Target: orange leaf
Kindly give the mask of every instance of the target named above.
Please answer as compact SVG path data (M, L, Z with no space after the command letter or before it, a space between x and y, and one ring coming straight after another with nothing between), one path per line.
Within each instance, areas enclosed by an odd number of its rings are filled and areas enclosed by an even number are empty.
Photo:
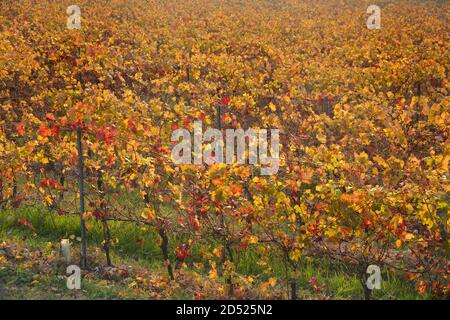
M52 134L52 130L46 127L40 127L39 129L39 133L40 135L45 137L53 135Z
M234 183L231 183L230 186L230 190L234 195L239 194L243 191L241 190L243 190L242 185Z

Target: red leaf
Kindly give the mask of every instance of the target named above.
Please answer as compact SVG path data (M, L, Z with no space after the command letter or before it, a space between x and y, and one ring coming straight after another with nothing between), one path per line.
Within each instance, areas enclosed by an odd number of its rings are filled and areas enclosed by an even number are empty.
M192 119L190 118L185 118L183 121L183 125L184 127L188 127L189 125L192 121Z
M53 129L53 136L58 137L60 129L58 125L55 125Z
M23 136L25 133L25 129L23 124L21 123L17 124L16 125L16 131L17 131L19 135Z
M47 178L40 182L40 186L43 188L51 188L49 187L55 188L57 187L57 183L55 179L51 179Z
M224 97L223 97L221 102L222 102L223 105L227 105L230 101L230 98L226 96Z

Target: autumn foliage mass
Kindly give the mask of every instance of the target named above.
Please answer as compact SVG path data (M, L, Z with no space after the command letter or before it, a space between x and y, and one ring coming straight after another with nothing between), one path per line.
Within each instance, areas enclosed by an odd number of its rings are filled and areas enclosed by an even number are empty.
M88 240L93 221L102 226L105 264L114 264L110 256L116 245L109 226L117 222L130 223L157 235L167 279L175 282L184 268L220 285L216 297L243 298L247 297L274 298L297 298L297 279L302 270L302 259L325 259L366 283L368 265L375 265L408 278L419 292L441 298L449 295L448 273L449 133L450 107L448 3L436 1L379 1L382 12L381 30L369 30L366 26L366 1L211 1L205 0L183 1L75 1L82 11L82 30L66 29L68 1L2 1L0 7L0 203L4 213L16 219L16 225L39 235L39 229L15 212L22 207L40 207L43 215L68 217L79 215L79 160L76 128L81 129L84 166L85 209L81 216L87 227ZM280 169L276 175L260 176L257 166L247 164L175 165L171 159L171 132L178 128L192 129L193 121L202 121L204 127L241 128L280 128ZM242 255L251 251L261 274L252 277L236 270ZM273 260L282 261L284 277L274 276ZM192 297L207 298L200 287Z

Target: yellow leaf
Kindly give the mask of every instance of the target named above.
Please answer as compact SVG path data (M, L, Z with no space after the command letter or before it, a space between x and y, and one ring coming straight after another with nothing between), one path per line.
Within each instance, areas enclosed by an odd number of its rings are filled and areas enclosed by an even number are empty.
M272 102L271 104L270 102L269 107L272 112L275 112L276 111L276 107Z
M210 270L208 276L210 279L214 280L218 278L217 270Z
M148 222L152 221L156 216L156 211L150 208L144 208L143 213L142 211L141 217Z
M222 256L222 246L218 247L213 250L213 254L218 258L221 258Z
M300 250L296 249L295 250L291 252L290 256L291 260L296 261L298 261L301 255L301 254Z
M444 156L442 160L440 165L442 170L444 171L448 171L448 164L450 160L450 155L445 155L447 156Z
M248 239L248 243L251 244L256 244L258 241L258 237L256 236L249 236Z
M412 233L407 233L405 236L405 240L408 240L406 241L411 240L415 237L414 236Z
M326 135L320 133L316 135L317 140L321 143L325 144L327 140Z
M289 216L289 220L291 223L295 223L296 221L296 216L294 213Z
M271 284L269 285L273 287L275 286L277 282L276 278L272 277L268 280L268 283Z

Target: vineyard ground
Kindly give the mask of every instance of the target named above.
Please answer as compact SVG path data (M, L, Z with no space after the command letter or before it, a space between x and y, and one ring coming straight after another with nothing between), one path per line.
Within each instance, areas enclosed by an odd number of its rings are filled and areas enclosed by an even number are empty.
M160 299L191 299L196 296L189 290L191 278L200 279L195 281L211 282L206 271L194 270L193 262L177 271L178 278L173 282L168 281L162 261L157 234L138 228L133 225L117 222L111 223L111 231L116 243L112 249L112 258L115 268L105 268L104 256L100 244L102 240L102 232L100 224L93 222L88 231L90 252L90 271L83 274L82 289L78 291L71 291L66 288L65 264L58 258L58 241L63 238L73 238L74 261L76 261L78 243L76 238L79 233L79 221L76 216L64 216L50 215L47 210L39 207L32 207L10 211L0 211L0 243L11 250L9 258L5 250L0 251L0 299L145 299L149 298ZM363 299L363 291L358 279L346 276L339 268L325 261L312 260L304 258L298 282L300 299ZM419 295L411 283L399 276L390 272L383 272L382 289L374 291L373 299L417 299L428 298ZM255 277L264 277L256 264L256 253L249 248L243 255L237 267L237 273L249 274ZM24 217L35 227L36 235L31 229L16 225L15 216ZM281 261L273 257L274 272L283 280L284 270ZM143 287L140 278L142 274L148 275L156 285ZM311 278L316 278L318 283L324 286L319 293L310 284ZM281 293L285 285L281 280L277 284ZM219 276L218 285L226 281ZM192 260L197 254L194 249ZM217 298L212 295L204 298Z

